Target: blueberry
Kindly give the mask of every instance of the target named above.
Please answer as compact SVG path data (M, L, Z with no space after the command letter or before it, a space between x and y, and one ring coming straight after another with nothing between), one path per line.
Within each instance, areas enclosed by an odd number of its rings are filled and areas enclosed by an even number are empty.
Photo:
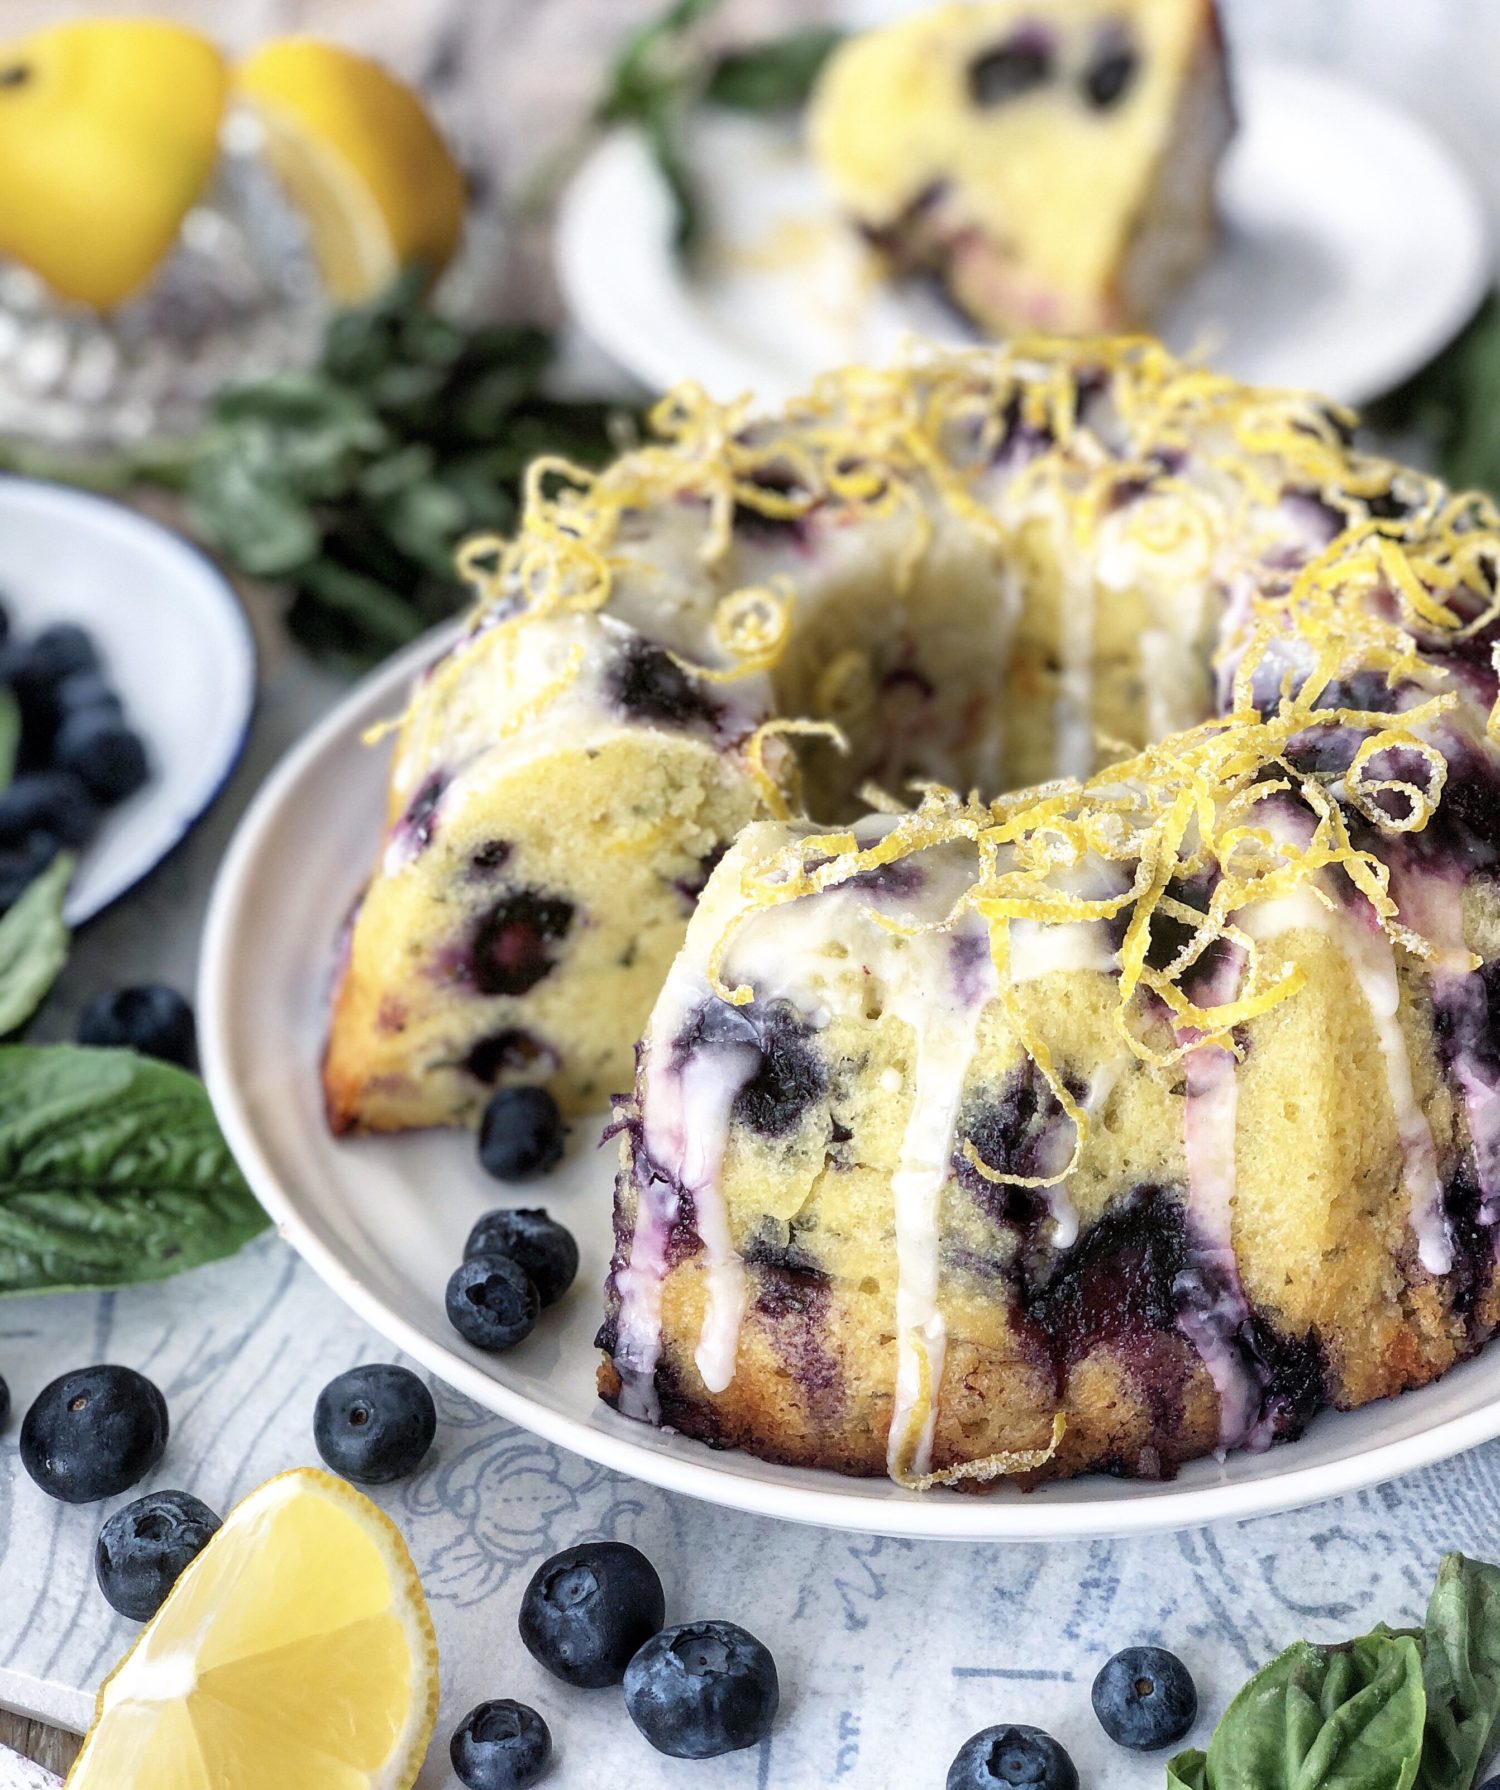
M576 1545L548 1559L537 1569L523 1595L519 1616L520 1638L534 1658L555 1676L576 1687L592 1689L619 1683L636 1652L663 1626L666 1600L660 1579L650 1561L634 1547L614 1540Z
M609 673L608 683L611 694L626 716L667 726L713 725L719 718L720 708L669 652L639 637L629 643Z
M116 718L123 716L123 706L116 691L101 674L92 670L81 670L64 677L56 688L57 707L65 715L97 711L102 711Z
M31 834L22 847L0 851L0 913L7 911L21 898L34 880L55 859L60 849L57 841L45 834Z
M112 806L124 801L146 784L150 774L145 748L139 736L121 719L105 710L87 709L64 716L52 745L52 761L60 768L75 773L99 801Z
M995 107L1020 97L1049 81L1053 72L1053 55L1050 43L1037 33L1020 35L976 57L968 69L968 87L972 104L984 109Z
M0 1433L6 1428L9 1420L11 1405L11 1398L8 1386L4 1379L0 1376Z
M51 770L22 774L0 794L0 847L11 850L24 845L35 835L42 834L74 849L85 844L96 829L100 818L98 805L81 779L70 772Z
M552 1305L569 1289L579 1269L579 1250L572 1234L541 1209L494 1210L482 1216L471 1231L465 1249L465 1259L492 1253L505 1256L517 1263L533 1281L543 1308Z
M63 680L74 673L98 670L99 658L92 637L85 629L75 624L55 624L43 629L29 641L14 648L8 659L7 676L19 691L54 691Z
M550 1760L552 1747L550 1732L544 1719L531 1707L507 1698L483 1702L467 1715L452 1736L449 1751L453 1770L467 1790L527 1790L541 1778Z
M555 1050L532 1034L519 1027L506 1027L478 1039L463 1060L463 1069L480 1082L492 1086L506 1074L521 1074L541 1066L546 1071L557 1068L559 1060Z
M67 1503L87 1503L116 1495L133 1487L159 1463L165 1450L169 1429L168 1407L154 1383L130 1368L102 1364L68 1373L50 1383L36 1398L24 1417L20 1437L20 1458L31 1478L50 1496Z
M1140 61L1131 47L1113 36L1100 47L1083 76L1084 93L1089 104L1096 110L1107 110L1119 103L1134 80Z
M367 1484L387 1484L411 1474L427 1454L436 1434L436 1409L426 1384L407 1368L392 1364L370 1364L353 1368L331 1380L318 1395L314 1418L314 1438L320 1455L332 1470L349 1480Z
M664 1630L647 1641L631 1660L625 1672L624 1691L627 1710L638 1729L657 1750L674 1757L703 1759L755 1745L769 1733L779 1702L779 1683L774 1660L761 1641L733 1623L706 1620Z
M183 1491L164 1490L147 1494L114 1513L103 1526L96 1545L95 1562L97 1580L104 1597L117 1612L140 1623L152 1619L178 1579L222 1525L218 1516L199 1499Z
M1079 1776L1068 1754L1049 1734L1028 1725L994 1726L978 1732L965 1743L949 1767L945 1790L994 1790L998 1787L1023 1786L1035 1790L1079 1790Z
M541 1305L536 1287L524 1270L508 1257L491 1254L468 1259L451 1275L446 1292L446 1310L453 1327L475 1347L494 1352L506 1350L521 1342L534 1328Z
M1092 1700L1095 1713L1106 1734L1120 1746L1139 1751L1157 1750L1182 1740L1196 1721L1198 1702L1196 1688L1190 1673L1179 1658L1161 1647L1136 1646L1117 1652L1102 1666L1093 1683Z
M471 958L474 986L481 995L524 995L550 972L556 961L555 945L561 941L571 926L574 910L570 902L529 890L519 890L499 899L480 922L475 935Z
M80 1020L76 1039L82 1045L109 1048L123 1048L191 1070L197 1065L196 1024L191 1006L179 993L165 986L150 984L102 993L87 1003Z
M563 1155L564 1130L555 1099L546 1089L525 1085L498 1089L485 1106L477 1139L480 1163L488 1174L501 1181L523 1179L550 1171Z

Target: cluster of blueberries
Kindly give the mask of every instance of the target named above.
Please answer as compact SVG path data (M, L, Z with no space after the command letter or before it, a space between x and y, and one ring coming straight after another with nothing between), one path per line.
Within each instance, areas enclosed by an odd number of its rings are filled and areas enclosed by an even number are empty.
M104 674L96 644L85 628L72 624L55 624L24 640L13 634L9 613L0 604L0 683L15 701L20 723L14 779L0 794L0 912L6 911L63 850L78 850L92 839L106 811L135 794L149 779L148 757L141 738L128 723L120 698Z

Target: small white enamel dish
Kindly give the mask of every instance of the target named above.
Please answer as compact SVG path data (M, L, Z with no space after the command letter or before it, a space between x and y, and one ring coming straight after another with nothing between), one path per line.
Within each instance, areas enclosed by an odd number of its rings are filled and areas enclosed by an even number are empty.
M360 744L365 729L402 708L410 677L438 648L429 639L370 677L279 767L246 817L220 872L203 949L198 1021L206 1080L231 1147L279 1230L328 1284L392 1343L478 1403L568 1449L648 1482L734 1508L854 1531L920 1537L1014 1540L1171 1529L1283 1510L1390 1479L1500 1435L1500 1343L1426 1389L1349 1414L1322 1413L1301 1440L1267 1452L1192 1463L1175 1482L1156 1484L1090 1476L1026 1494L1002 1484L985 1495L907 1492L887 1482L774 1466L626 1420L597 1401L593 1342L610 1248L614 1146L595 1148L604 1117L575 1124L566 1160L555 1175L526 1187L500 1187L480 1172L471 1135L444 1133L336 1141L325 1126L318 1074L331 969L341 924L375 854L383 808L386 753ZM544 1204L578 1236L583 1261L576 1285L515 1351L487 1357L464 1344L446 1322L443 1291L473 1222L488 1206Z
M146 787L109 814L81 858L66 902L66 918L74 926L93 916L134 886L183 839L222 789L244 748L254 703L257 659L249 628L232 588L209 560L172 533L118 504L58 486L0 476L0 593L17 635L24 638L53 623L78 623L95 636L105 671L147 747L152 777Z
M1483 202L1465 171L1424 125L1378 97L1305 68L1250 62L1234 71L1240 129L1220 175L1225 234L1216 255L1159 325L1174 351L1207 354L1217 369L1253 383L1309 388L1357 404L1393 387L1442 348L1472 314L1493 277ZM697 124L691 161L701 188L709 234L700 274L689 277L672 247L666 191L640 139L626 133L606 139L575 178L563 201L557 235L558 272L572 309L595 342L652 387L692 378L721 400L751 391L768 404L797 394L821 370L846 362L886 361L910 331L953 344L975 340L948 306L919 287L890 288L871 278L867 259L839 218L801 144L799 128L719 113Z

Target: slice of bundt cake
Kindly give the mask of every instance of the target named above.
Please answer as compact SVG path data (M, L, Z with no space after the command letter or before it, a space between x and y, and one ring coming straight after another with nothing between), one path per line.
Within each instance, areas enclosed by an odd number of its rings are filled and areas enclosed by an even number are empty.
M979 4L946 4L851 40L832 58L815 96L812 114L813 153L839 202L895 275L929 274L970 319L997 336L1034 328L1077 332L1146 325L1207 255L1217 235L1213 179L1233 128L1221 41L1212 0L984 0Z

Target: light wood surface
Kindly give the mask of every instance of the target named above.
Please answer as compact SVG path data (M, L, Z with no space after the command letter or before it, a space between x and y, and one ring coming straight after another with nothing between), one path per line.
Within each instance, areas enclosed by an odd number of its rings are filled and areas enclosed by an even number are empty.
M79 1737L0 1710L0 1746L8 1747L61 1776L65 1775L79 1749Z

